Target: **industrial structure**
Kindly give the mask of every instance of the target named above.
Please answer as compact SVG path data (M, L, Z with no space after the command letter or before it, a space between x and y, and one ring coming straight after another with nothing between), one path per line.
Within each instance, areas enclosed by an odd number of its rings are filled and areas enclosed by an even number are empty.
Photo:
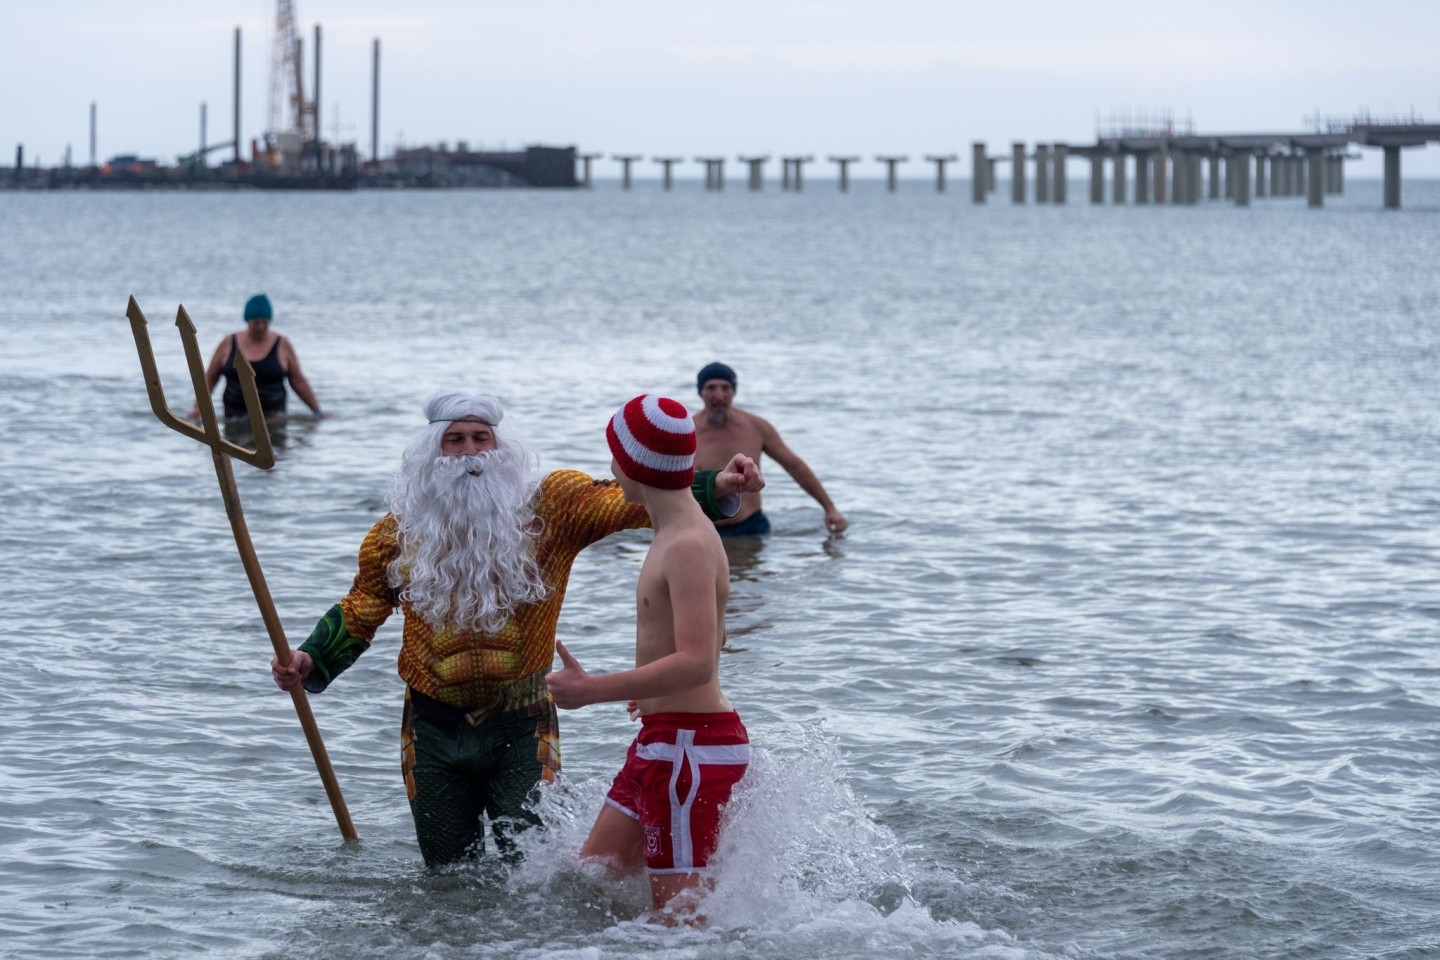
M89 104L90 146L88 166L73 166L68 146L63 167L25 167L24 145L17 145L13 169L0 168L0 188L119 188L158 187L297 189L354 189L358 187L592 187L594 162L604 154L578 151L572 146L531 146L515 151L471 150L465 141L399 149L382 159L379 146L380 40L373 40L369 161L362 162L356 144L326 142L321 125L322 27L314 25L310 90L306 89L305 49L292 0L277 0L271 49L266 127L245 153L241 130L241 29L234 30L232 134L226 142L208 143L207 104L200 103L199 146L170 165L133 155L114 156L102 164L97 157L97 103ZM1013 143L1008 153L991 155L984 140L971 143L971 198L982 205L997 188L997 167L1009 163L1011 203L1064 204L1068 201L1068 160L1079 157L1090 160L1089 201L1118 203L1195 205L1204 194L1245 207L1255 198L1305 196L1311 207L1323 206L1325 196L1344 193L1344 164L1354 147L1383 150L1383 207L1395 210L1401 203L1401 150L1440 141L1440 124L1413 117L1377 118L1364 114L1350 119L1315 119L1312 130L1246 133L1200 133L1167 115L1138 122L1127 117L1099 128L1094 143ZM780 156L782 191L801 191L811 155ZM725 156L694 157L704 168L707 191L725 190ZM764 190L767 155L743 155L749 191ZM883 154L873 158L885 166L887 190L899 190L899 166L910 161L906 154ZM925 161L934 165L935 192L947 190L947 164L958 161L956 154L926 154ZM852 165L861 157L832 155L841 192L849 191ZM632 190L636 154L611 154L621 166L621 187ZM652 157L663 169L663 190L670 191L680 156ZM227 149L234 151L229 161L212 167L209 155Z

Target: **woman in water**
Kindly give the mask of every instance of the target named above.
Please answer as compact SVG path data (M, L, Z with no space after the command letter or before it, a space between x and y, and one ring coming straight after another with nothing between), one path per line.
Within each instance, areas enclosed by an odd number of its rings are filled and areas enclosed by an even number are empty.
M236 352L242 353L254 369L259 397L265 418L273 421L285 415L287 396L285 385L287 379L297 395L318 417L323 416L321 407L301 369L297 354L288 339L269 328L273 313L269 299L265 294L257 294L248 300L244 309L246 328L223 339L212 356L206 371L206 387L212 393L222 374L226 381L223 397L224 419L231 420L247 418L244 400L235 365ZM188 415L193 419L199 416L198 404Z

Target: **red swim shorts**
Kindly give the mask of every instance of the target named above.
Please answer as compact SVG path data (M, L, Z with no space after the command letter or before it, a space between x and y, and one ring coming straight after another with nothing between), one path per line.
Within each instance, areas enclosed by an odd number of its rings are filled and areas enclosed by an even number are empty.
M720 816L732 790L747 770L750 753L747 731L735 712L714 713L666 713L643 716L641 730L630 747L624 765L612 785L605 802L640 822L643 828L645 861L651 874L695 873L705 866L717 845Z

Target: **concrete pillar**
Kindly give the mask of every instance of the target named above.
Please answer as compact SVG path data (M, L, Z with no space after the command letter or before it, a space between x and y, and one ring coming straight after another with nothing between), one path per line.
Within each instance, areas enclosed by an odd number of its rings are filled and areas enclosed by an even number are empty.
M1188 202L1193 205L1198 203L1202 192L1202 172L1200 159L1198 155L1192 157L1189 167L1190 184L1187 191Z
M848 192L849 180L848 168L850 163L858 161L861 158L854 156L832 156L828 158L839 165L839 188L841 192Z
M724 159L715 157L695 157L695 161L705 165L705 190L710 191L721 191L724 187L724 178L723 169Z
M1248 207L1250 203L1250 177L1251 155L1244 151L1233 154L1231 159L1233 184L1232 199L1237 207Z
M1153 162L1154 200L1156 204L1166 204L1169 200L1168 180L1169 156L1166 151L1159 151L1154 155Z
M1318 208L1323 206L1324 198L1324 152L1322 148L1312 147L1306 149L1306 165L1308 177L1308 183L1307 198L1309 207Z
M1342 154L1336 156L1336 166L1335 170L1336 176L1336 194L1344 195L1344 168L1345 156Z
M887 185L888 191L893 192L897 189L897 167L899 163L908 162L908 156L877 156L877 160L887 165Z
M1220 180L1220 158L1218 154L1212 152L1208 159L1209 176L1208 189L1208 198L1214 200L1219 198Z
M622 186L624 190L630 190L632 186L632 163L641 157L633 155L622 156L617 155L612 158L622 163Z
M1026 160L1024 142L1013 142L1012 147L1012 176L1011 180L1012 204L1022 204L1026 202Z
M996 174L997 158L989 157L986 164L987 178L986 193L992 193L997 190L998 181Z
M1066 164L1068 157L1068 145L1061 143L1055 143L1052 148L1053 168L1053 185L1052 200L1054 204L1063 205L1067 202Z
M1268 158L1266 154L1260 153L1255 158L1255 171L1254 194L1257 199L1266 197L1266 173Z
M814 156L799 156L788 158L792 168L792 181L793 189L798 192L803 189L803 164L814 160Z
M1401 205L1401 175L1400 146L1388 145L1383 147L1383 209L1399 209Z
M1090 204L1104 204L1104 157L1096 152L1089 156L1091 166L1090 173Z
M737 159L741 162L746 163L749 167L748 184L751 191L763 191L763 164L768 161L769 156L748 156L740 155Z
M1112 190L1112 203L1117 204L1124 204L1127 199L1127 156L1123 151L1116 154L1113 159Z
M1035 203L1044 204L1049 202L1050 184L1049 155L1049 146L1038 143L1035 149Z
M1135 204L1149 204L1151 200L1150 175L1153 154L1149 152L1136 153L1136 175Z
M973 141L972 146L972 203L977 204L983 204L989 191L988 177L989 173L989 165L986 155L986 144L982 141Z
M925 160L936 164L936 189L937 193L943 193L946 189L946 184L945 167L948 162L952 162L958 159L955 154L939 156L927 155Z
M681 162L682 158L676 157L653 157L652 161L662 165L662 184L665 191L671 191L673 186L673 165L678 162Z
M712 191L723 189L723 176L720 171L718 158L694 157L695 162L705 165L705 190Z
M97 123L96 104L93 100L90 105L90 167L94 169L97 165ZM236 148L238 160L238 143Z
M592 164L593 160L601 157L603 155L596 153L579 154L582 165L582 186L586 188L593 188L593 173Z

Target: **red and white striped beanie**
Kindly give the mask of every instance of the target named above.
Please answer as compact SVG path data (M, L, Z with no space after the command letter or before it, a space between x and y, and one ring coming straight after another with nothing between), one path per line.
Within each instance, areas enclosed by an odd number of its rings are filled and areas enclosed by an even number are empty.
M625 476L639 483L663 489L681 489L691 485L694 475L694 456L697 444L694 424L685 406L678 401L654 395L643 395L634 398L619 409L608 424L606 434L610 449Z

